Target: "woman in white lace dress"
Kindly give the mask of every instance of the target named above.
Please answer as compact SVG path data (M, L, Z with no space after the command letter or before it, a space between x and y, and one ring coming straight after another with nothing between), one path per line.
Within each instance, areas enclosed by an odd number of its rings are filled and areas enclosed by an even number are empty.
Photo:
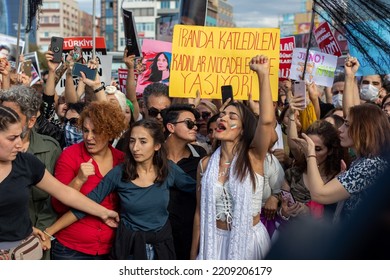
M260 86L261 98L259 105L260 113L258 121L252 112L242 103L230 103L224 108L217 121L215 138L221 141L221 146L210 156L201 161L198 168L197 207L194 220L193 239L191 253L191 259L263 259L270 246L270 239L266 229L260 221L261 203L263 194L264 174L264 162L268 150L275 140L275 118L271 93L269 75L270 63L267 57L260 55L253 58L248 66L257 74Z

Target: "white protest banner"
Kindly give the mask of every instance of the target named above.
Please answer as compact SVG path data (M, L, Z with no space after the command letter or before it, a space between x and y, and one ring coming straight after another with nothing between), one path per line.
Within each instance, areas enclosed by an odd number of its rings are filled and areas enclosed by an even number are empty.
M63 58L65 62L66 57L70 51L76 50L76 46L77 47L81 48L82 52L80 56L77 61L78 62L85 64L93 57L92 50L93 52L93 38L90 36L83 37L68 37L64 38L63 49ZM95 39L96 57L99 64L98 71L101 81L105 83L105 85L109 85L111 81L111 74L112 56L105 61L109 64L102 64L102 57L106 55L106 46L104 37L96 37ZM56 86L56 91L60 96L65 89L66 73L64 73L60 79ZM76 87L78 83L78 77L74 76L72 81ZM103 70L102 65L105 65Z
M0 58L5 57L7 58L10 63L11 67L15 68L16 61L16 57L21 54L23 53L25 43L23 40L19 40L19 51L17 48L17 38L3 34L0 34Z
M305 76L305 80L310 83L314 82L318 85L330 87L333 85L334 75L337 63L337 56L310 50L309 53L306 68ZM296 80L300 80L303 72L307 50L304 48L295 48L293 52L292 63L290 71L290 79Z
M100 80L105 86L110 85L111 81L112 56L113 55L100 55L96 54L96 60L97 58L99 64L98 69L98 75L100 76ZM56 86L56 91L58 95L62 95L62 93L65 89L65 87L66 73L65 72ZM78 83L78 77L74 76L73 78L73 82L76 87Z

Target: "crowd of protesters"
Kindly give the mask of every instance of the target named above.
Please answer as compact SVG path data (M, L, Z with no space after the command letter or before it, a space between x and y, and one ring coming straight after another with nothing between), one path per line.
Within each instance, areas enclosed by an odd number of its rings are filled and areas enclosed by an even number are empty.
M142 99L137 99L135 74L135 57L124 52L124 61L128 70L125 92L121 92L115 83L103 87L98 74L93 81L82 73L75 87L71 69L74 63L71 52L62 64L53 62L53 52L46 51L48 69L46 80L30 87L30 78L23 73L15 74L6 58L0 60L1 89L0 94L0 259L11 259L13 250L32 236L39 239L44 253L40 258L48 260L117 259L264 259L286 229L297 220L310 219L337 226L352 219L356 211L368 198L366 194L389 167L390 131L390 76L375 75L356 77L360 62L354 57L346 57L343 73L337 75L331 88L318 87L315 83L307 84L306 98L294 96L294 81L286 80L279 83L278 102L273 102L269 77L270 65L268 57L261 54L252 58L247 67L257 75L261 94L260 101L254 101L249 95L247 101L226 101L201 99L169 98L169 87L162 82L151 82L142 93ZM65 89L62 93L55 90L60 66L66 75ZM87 61L89 68L96 68L96 60ZM295 237L288 236L293 244Z

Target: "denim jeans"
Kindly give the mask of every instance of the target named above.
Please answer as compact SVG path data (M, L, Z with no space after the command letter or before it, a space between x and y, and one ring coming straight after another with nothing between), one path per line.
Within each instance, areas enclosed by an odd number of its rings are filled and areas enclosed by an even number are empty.
M154 260L156 256L155 257L155 253L153 245L149 244L146 244L146 254L147 260ZM133 255L129 255L128 260L134 260L134 259Z
M51 253L51 259L54 260L107 260L108 258L108 254L102 255L91 255L87 254L74 250L71 249L63 245L59 242L57 240L53 240L52 242Z

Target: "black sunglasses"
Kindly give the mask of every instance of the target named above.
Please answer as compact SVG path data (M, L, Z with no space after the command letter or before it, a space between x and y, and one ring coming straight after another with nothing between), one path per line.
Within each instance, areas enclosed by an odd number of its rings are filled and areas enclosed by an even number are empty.
M74 118L66 119L68 118L64 118L64 123L67 124L69 122L70 125L74 125L77 124L78 118L72 117Z
M185 120L181 121L171 123L174 124L185 123L188 129L191 129L195 127L193 126L197 126L197 123L191 120Z
M206 121L210 118L211 114L210 112L203 112L201 113L201 117L203 120L207 120Z
M168 110L166 109L159 110L153 107L151 107L148 109L148 113L150 117L157 117L159 113L160 114L161 114L162 117L166 112Z

